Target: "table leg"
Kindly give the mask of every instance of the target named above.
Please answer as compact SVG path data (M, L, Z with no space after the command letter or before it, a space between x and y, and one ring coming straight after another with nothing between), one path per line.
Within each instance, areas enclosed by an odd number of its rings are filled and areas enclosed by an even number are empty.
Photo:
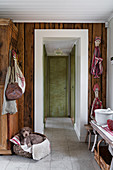
M93 147L92 146L91 152L94 152L94 149L97 142L97 134L95 130L93 130L93 131L95 135Z
M91 139L91 132L89 130L89 138L88 149L90 149Z
M85 140L85 143L87 143L88 134L88 130L87 133Z
M111 152L112 158L111 165L110 166L110 170L113 170L113 148L110 144L109 147L109 149L108 147L110 154Z

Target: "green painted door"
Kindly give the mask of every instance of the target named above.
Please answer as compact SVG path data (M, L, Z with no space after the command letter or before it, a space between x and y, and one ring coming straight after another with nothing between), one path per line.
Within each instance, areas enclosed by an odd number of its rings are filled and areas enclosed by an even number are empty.
M57 56L59 57L49 57L49 116L52 117L66 117L67 115L67 57L61 57Z
M71 59L70 57L71 61L71 117L73 124L75 121L75 44L74 46L71 53Z

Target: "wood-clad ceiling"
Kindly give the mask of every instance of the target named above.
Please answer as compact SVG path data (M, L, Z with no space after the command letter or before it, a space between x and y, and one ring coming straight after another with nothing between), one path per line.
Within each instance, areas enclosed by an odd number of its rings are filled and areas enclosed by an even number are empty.
M9 18L14 20L15 21L30 21L49 22L103 22L107 21L110 16L112 15L113 11L113 0L31 0L0 0L0 17L3 18Z

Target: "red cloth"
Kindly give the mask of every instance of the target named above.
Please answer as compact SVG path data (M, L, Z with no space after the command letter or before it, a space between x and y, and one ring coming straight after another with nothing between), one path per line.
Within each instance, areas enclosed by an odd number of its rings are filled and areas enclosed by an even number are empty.
M100 49L97 45L97 47L95 47L93 58L91 68L91 74L92 74L96 77L94 78L99 78L99 75L101 75L103 71L102 62L103 60L100 55Z
M103 129L111 135L113 136L113 131L112 131L107 127L109 126L105 127L102 127Z
M99 98L95 98L92 105L92 115L95 119L95 109L101 109L102 107L102 100L101 102Z
M95 92L96 89L98 89L98 92L100 90L99 85L96 83L94 86L93 91Z

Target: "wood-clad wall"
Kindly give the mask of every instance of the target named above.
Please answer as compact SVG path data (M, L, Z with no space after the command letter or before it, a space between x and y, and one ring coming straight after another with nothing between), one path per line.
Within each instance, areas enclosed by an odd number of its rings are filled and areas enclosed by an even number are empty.
M18 23L20 24L16 24L18 28L19 32L18 46L19 56L19 60L20 66L21 66L25 76L26 80L26 91L24 96L19 101L19 129L23 126L29 126L33 128L34 107L34 56L34 29L88 29L88 35L89 33L88 41L89 39L88 56L88 63L89 61L88 68L88 74L89 72L88 79L88 114L90 114L91 109L91 105L94 98L94 94L93 89L95 83L98 83L100 87L100 91L99 96L103 103L103 108L107 107L106 106L106 85L107 55L107 31L105 27L105 24L97 23L98 24L93 23L87 24L85 23L75 24L52 23ZM92 57L93 57L94 47L94 40L96 36L101 36L102 40L101 45L100 43L101 52L103 60L103 72L102 76L98 79L94 79L94 78L95 77L90 74Z

